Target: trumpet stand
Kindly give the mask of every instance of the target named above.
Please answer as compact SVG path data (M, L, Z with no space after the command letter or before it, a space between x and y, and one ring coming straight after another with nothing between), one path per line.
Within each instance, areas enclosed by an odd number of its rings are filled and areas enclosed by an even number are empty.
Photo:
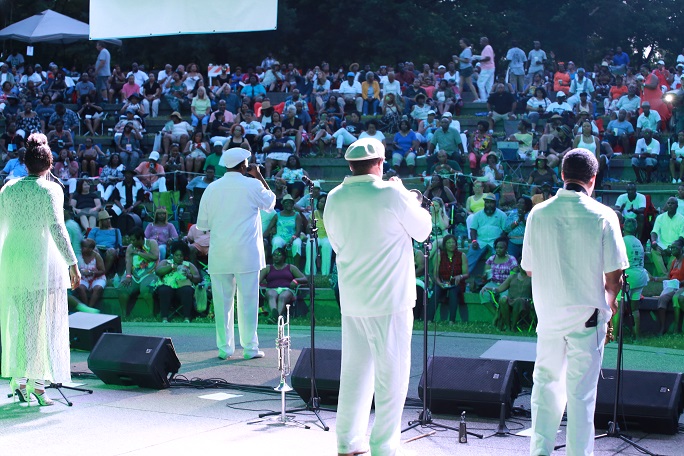
M278 424L289 425L294 425L310 429L310 426L295 420L287 416L286 409L286 393L294 390L287 382L287 378L291 373L291 357L290 359L291 347L289 312L290 304L286 305L286 320L280 315L278 319L278 334L276 340L276 346L278 353L278 367L280 374L280 380L279 385L273 389L281 393L281 408L280 412L271 412L259 414L259 418L263 418L269 416L277 416L272 419ZM260 420L254 422L260 422Z

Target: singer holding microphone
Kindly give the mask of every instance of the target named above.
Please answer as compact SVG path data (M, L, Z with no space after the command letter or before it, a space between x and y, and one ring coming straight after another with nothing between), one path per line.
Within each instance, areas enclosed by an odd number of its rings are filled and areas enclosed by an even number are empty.
M225 359L233 355L235 348L233 302L237 290L237 306L240 343L243 349L243 359L264 358L264 352L260 351L257 333L258 313L259 271L266 266L263 244L262 224L259 210L272 211L275 205L276 195L271 191L256 165L247 165L251 152L241 148L230 148L222 154L219 164L228 168L224 176L209 184L201 199L197 222L197 229L211 232L209 251L209 273L211 278L214 300L217 345L220 359Z
M342 360L337 425L337 443L339 455L353 455L369 451L366 434L371 403L375 393L375 420L370 439L370 451L373 456L394 456L399 449L401 417L408 387L410 368L410 346L413 322L413 309L416 299L415 274L412 240L425 241L432 228L430 215L398 179L390 182L381 181L386 150L378 139L364 138L354 142L344 153L352 174L328 194L324 220L329 240L337 255L342 321Z

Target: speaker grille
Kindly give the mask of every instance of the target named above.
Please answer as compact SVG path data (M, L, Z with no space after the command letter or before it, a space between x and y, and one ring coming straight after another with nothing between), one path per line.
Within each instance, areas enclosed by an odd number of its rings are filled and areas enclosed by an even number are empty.
M517 374L516 361L471 358L431 357L428 361L427 376L429 380L428 399L431 410L437 412L457 415L466 410L481 416L499 417L502 403L503 403L508 417L514 401L521 389ZM418 393L422 400L425 381L424 374L419 382Z
M88 359L88 365L92 372L106 384L122 385L136 385L149 388L158 389L168 388L170 386L169 375L177 373L181 366L170 338L138 336L105 333L100 339L93 349Z
M618 401L618 422L623 430L638 428L648 432L664 434L676 434L678 430L678 420L684 408L684 398L682 394L682 373L671 373L636 371L623 371L620 397ZM615 369L603 369L603 375L599 377L597 391L597 400L595 414L595 426L603 429L607 428L608 421L613 419L613 409L615 400L616 374Z
M337 404L339 393L340 376L341 366L341 351L332 349L315 349L316 379L316 388L321 403L329 405ZM311 393L311 367L310 360L311 348L304 348L301 352L291 376L292 384L293 388L302 399L306 402L310 401Z

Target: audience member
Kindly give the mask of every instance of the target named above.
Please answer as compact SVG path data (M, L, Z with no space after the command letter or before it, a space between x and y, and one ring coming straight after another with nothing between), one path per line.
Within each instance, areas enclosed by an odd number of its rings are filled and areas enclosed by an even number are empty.
M150 153L147 161L142 161L135 169L138 179L147 191L154 191L167 192L166 181L164 168L159 164L160 154L156 150Z
M465 254L459 251L456 238L448 233L443 239L435 257L432 273L436 286L436 295L435 300L428 300L428 320L433 322L436 312L436 304L440 309L440 321L451 324L455 322L457 310L463 323L468 321L468 307L464 299L465 284L468 277L468 261Z
M684 158L684 131L679 131L677 135L677 141L673 141L670 151L670 159L669 168L672 179L672 184L681 184L684 177L684 166L682 166L682 158ZM679 174L676 173L676 168L679 168Z
M653 278L655 280L663 283L663 289L658 299L658 303L657 314L660 327L659 335L664 335L667 331L666 323L667 319L667 310L671 308L674 314L674 333L680 333L679 324L681 310L681 297L684 292L684 268L682 264L684 244L684 238L679 237L667 248L672 258L669 268L666 274Z
M156 279L155 271L159 257L159 250L156 241L145 239L143 228L137 227L130 234L130 244L127 248L125 258L126 263L125 274L118 287L118 298L123 316L129 316L139 298L147 308L152 308L152 289L151 285Z
M470 224L469 231L471 242L467 255L468 265L468 273L472 283L470 289L474 290L481 285L482 272L485 259L492 255L494 247L494 241L500 237L505 226L506 216L503 211L497 208L496 196L488 194L483 197L484 201L484 209L475 213Z
M265 233L272 236L271 240L272 252L277 248L285 247L292 259L292 264L298 264L301 257L303 236L304 220L303 216L294 210L294 198L287 193L282 199L281 203L283 208L278 214L273 217Z
M168 221L168 210L164 207L160 207L155 210L153 223L148 224L145 229L145 238L155 240L158 246L161 261L167 258L167 248L172 242L176 241L179 237L178 233L174 225Z
M508 296L508 290L499 291L500 286L510 277L513 270L518 266L518 262L514 256L507 254L509 241L507 237L502 237L494 240L494 254L486 260L484 273L487 278L487 282L480 291L480 302L491 312L494 317L493 324L496 328L502 330L507 328L510 317L507 312L508 308L505 310L498 305L498 301Z
M307 280L305 275L294 265L286 263L287 253L284 248L276 248L272 253L273 263L267 266L260 271L259 283L263 289L263 294L267 301L269 312L269 322L275 324L286 306L294 303L297 288L302 284L306 284Z
M641 233L640 232L636 218L626 218L624 222L623 237L629 261L629 268L625 272L630 289L630 313L634 323L634 337L638 337L640 330L640 324L639 307L643 290L649 282L649 275L644 266L644 248L637 236Z
M506 120L515 119L515 111L517 103L515 96L509 92L505 91L505 88L503 84L497 84L495 87L495 92L491 94L487 100L488 116L490 126L490 130L493 130L496 123L501 120Z
M91 182L81 179L76 184L76 192L71 195L70 205L73 209L74 215L79 218L81 225L86 232L96 226L96 219L102 207L101 199L97 192L91 192Z
M79 286L75 293L80 301L92 308L99 308L99 302L102 296L107 280L105 274L105 267L103 259L96 250L96 242L92 239L83 239L80 243L81 254L77 256L79 269L81 274L81 281Z
M176 301L181 306L185 323L189 323L192 317L194 294L194 286L202 281L202 276L194 264L188 260L189 252L188 246L184 243L179 241L174 241L170 246L171 257L164 259L156 266L155 271L160 280L159 284L156 289L159 299L162 323L167 323L170 316L171 305Z
M653 138L653 132L648 128L642 129L642 137L637 140L634 155L631 160L631 163L638 183L642 183L643 181L641 170L646 173L646 182L650 184L652 174L658 164L658 157L660 153L660 142Z
M637 232L640 237L644 222L644 214L647 203L646 196L637 192L637 186L632 182L627 184L626 193L619 195L615 203L614 209L621 213L625 221L628 219L633 219L637 222L638 228Z
M416 157L419 150L420 143L416 134L411 128L408 120L401 120L399 124L399 130L394 136L393 141L392 164L393 169L398 173L402 162L406 163L409 173L409 177L413 177L415 173Z
M111 216L106 210L102 210L97 215L98 226L90 230L86 238L93 240L99 253L104 259L104 271L107 276L112 276L115 272L120 249L122 248L122 236L120 230L111 226Z
M655 268L654 275L659 276L664 276L667 270L665 265L670 254L668 249L673 242L681 237L684 232L684 216L677 213L678 203L677 198L671 196L667 201L665 207L666 211L657 216L652 230L650 235L651 245L651 259Z

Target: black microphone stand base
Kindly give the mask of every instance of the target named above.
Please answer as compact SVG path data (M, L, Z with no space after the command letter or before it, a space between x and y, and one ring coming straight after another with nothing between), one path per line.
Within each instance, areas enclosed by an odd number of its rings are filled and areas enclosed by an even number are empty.
M615 392L613 408L612 420L608 422L608 428L606 433L595 436L595 440L610 437L619 439L645 454L652 456L658 456L632 441L630 436L623 434L620 430L618 422L618 407L621 397L622 373L623 339L623 316L626 309L631 309L631 295L626 273L623 271L622 278L623 282L622 289L622 296L620 306L618 310L618 333L617 340L618 344L616 361ZM553 448L557 450L567 445L559 445Z
M316 259L318 248L318 235L317 220L315 214L316 209L313 194L314 183L308 178L302 179L309 188L309 200L311 208L311 237L312 241L310 250L307 243L307 253L310 257L310 268L308 277L310 290L310 336L311 340L310 359L311 376L310 379L310 398L304 407L286 410L285 413L313 412L320 424L319 427L325 431L330 429L321 417L319 413L321 411L336 412L336 410L320 408L320 398L316 396L316 392L315 345L315 310L316 288L314 274L316 266ZM269 412L259 415L260 419L266 416L282 414L280 412Z
M44 388L46 389L56 389L69 407L73 406L73 403L67 399L62 390L63 389L82 392L86 392L89 394L93 394L93 390L82 388L65 386L61 383L51 383Z
M430 392L429 380L427 364L428 342L428 320L427 316L428 298L427 294L428 280L428 267L429 253L431 249L431 241L429 236L423 244L423 248L424 266L423 270L424 276L423 299L423 376L425 380L422 406L422 410L419 414L419 418L408 422L408 428L402 429L402 433L420 426L427 426L450 430L459 432L458 428L452 427L434 422L432 418L431 412L427 406L428 399ZM411 441L432 435L434 433L427 433L411 439ZM467 431L467 433L475 437L482 439L482 435Z
M620 430L619 425L615 422L609 421L606 433L599 435L595 436L595 440L596 440L608 437L617 438L630 445L641 452L648 455L655 456L655 454L642 447L633 441L629 435L623 434Z

